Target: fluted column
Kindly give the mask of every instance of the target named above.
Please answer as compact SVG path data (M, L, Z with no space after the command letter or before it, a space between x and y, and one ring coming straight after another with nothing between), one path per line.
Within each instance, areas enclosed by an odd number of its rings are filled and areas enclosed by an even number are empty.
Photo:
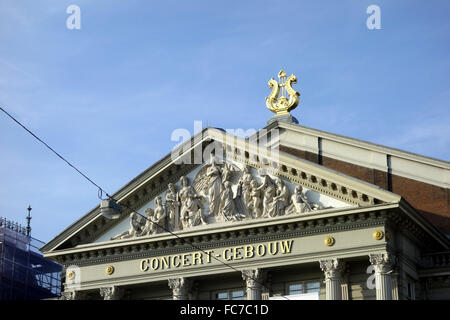
M392 266L394 258L389 254L369 254L370 262L374 267L375 275L376 297L377 300L392 300L392 280L391 276L392 270Z
M341 272L343 268L343 262L338 259L331 259L327 260L320 260L320 266L325 275L326 293L326 300L342 300L341 277Z
M109 287L104 287L100 288L100 294L104 300L119 300L123 297L124 293L124 290L121 288L117 286L111 286Z
M263 274L262 269L256 268L255 269L251 269L245 270L242 271L242 276L246 283L247 300L262 300L262 288Z
M188 280L183 277L178 278L168 279L168 284L171 289L172 289L173 293L173 300L188 300Z

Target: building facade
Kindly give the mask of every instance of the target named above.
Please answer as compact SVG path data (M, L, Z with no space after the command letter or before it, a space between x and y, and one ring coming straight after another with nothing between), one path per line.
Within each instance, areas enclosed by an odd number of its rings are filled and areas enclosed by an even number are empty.
M450 299L450 216L449 205L450 163L301 126L289 112L297 106L299 95L291 86L297 79L280 71L279 82L270 79L271 94L266 99L267 107L275 113L266 126L249 138L243 139L216 128L204 129L132 180L108 199L122 207L111 220L102 206L96 207L70 226L41 249L45 256L64 265L66 275L62 299L201 299L208 300L241 299L322 299L333 300Z
M49 299L60 296L61 292L61 265L52 261L45 259L39 251L39 249L44 243L30 236L26 228L13 221L0 217L0 300L34 300Z

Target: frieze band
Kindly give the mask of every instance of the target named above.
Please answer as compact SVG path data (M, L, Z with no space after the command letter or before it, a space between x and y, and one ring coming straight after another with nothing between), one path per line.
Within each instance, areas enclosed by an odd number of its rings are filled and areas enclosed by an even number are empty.
M110 238L113 240L152 235L170 231L186 230L196 226L229 221L239 221L251 219L270 218L286 215L303 213L331 208L310 201L304 193L302 186L298 185L292 195L284 181L280 178L273 179L262 169L257 172L261 183L252 175L250 168L246 165L242 171L235 165L212 156L210 162L201 168L190 186L188 177L184 176L180 178L181 188L179 192L174 184L169 184L164 203L162 196L155 197L155 208L147 208L145 212L147 220L141 217L134 212L130 214L130 229Z
M294 240L287 240L285 241L278 241L253 245L246 245L233 247L229 247L219 251L215 250L205 250L196 252L143 259L139 262L139 267L142 272L162 270L187 267L206 264L210 264L215 259L227 262L250 259L257 257L263 257L267 255L274 256L278 254L290 254L292 251Z

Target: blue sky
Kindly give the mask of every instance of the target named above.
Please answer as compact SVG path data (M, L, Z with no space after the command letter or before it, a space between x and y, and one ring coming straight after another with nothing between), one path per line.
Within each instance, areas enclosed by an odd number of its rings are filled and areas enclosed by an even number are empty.
M450 34L450 1L401 0L283 1L176 1L98 0L94 1L0 0L0 104L112 194L172 149L176 142L169 140L174 129L185 128L192 132L194 120L201 120L205 126L246 129L263 127L272 114L265 106L265 98L270 93L266 82L282 68L300 78L295 88L301 93L300 105L293 113L302 125L450 161ZM33 208L32 236L48 241L99 203L96 189L4 115L0 113L0 215L24 223L29 202ZM81 30L68 30L66 8L73 3L81 8ZM373 3L381 8L381 30L368 30L366 8Z

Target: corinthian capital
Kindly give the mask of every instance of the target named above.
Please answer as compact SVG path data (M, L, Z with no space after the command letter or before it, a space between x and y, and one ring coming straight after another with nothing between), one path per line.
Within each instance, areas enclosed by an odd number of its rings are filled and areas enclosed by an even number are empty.
M168 279L168 283L169 287L173 290L173 299L176 300L183 300L187 299L187 286L188 282L185 278L181 277L180 278L176 278Z
M59 300L81 300L86 299L86 294L83 292L73 290L75 291L67 291L61 292L61 296L60 296Z
M116 286L112 286L110 287L104 287L100 288L100 294L103 298L105 300L120 300L124 293L124 290L121 288Z
M327 260L321 260L319 261L321 269L324 272L325 276L325 280L333 280L340 279L341 275L341 272L344 267L344 262L341 261L343 260L337 259L331 259Z
M376 273L389 273L392 271L393 265L395 262L395 258L392 254L388 253L382 253L380 254L371 254L369 255L369 259L370 263L374 266L374 269Z
M260 287L262 286L263 276L263 274L262 269L258 268L254 269L243 270L242 273L242 277L246 282L247 288L251 288Z

